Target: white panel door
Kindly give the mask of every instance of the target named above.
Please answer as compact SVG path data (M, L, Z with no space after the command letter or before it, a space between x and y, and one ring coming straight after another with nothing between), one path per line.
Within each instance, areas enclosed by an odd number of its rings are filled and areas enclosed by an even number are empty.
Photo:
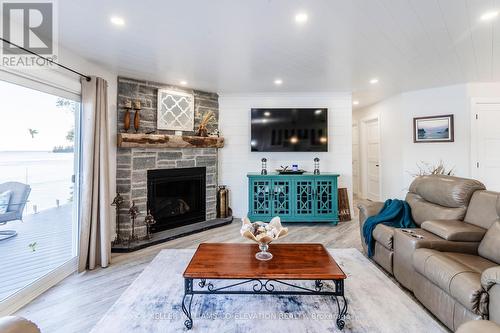
M353 194L358 197L360 190L360 176L359 171L360 167L359 162L359 131L358 124L353 124L352 127L352 162L353 184Z
M476 104L475 136L474 140L476 147L476 152L477 160L475 164L475 177L486 185L487 189L495 191L500 191L500 103L498 104Z
M379 136L379 123L378 119L375 119L365 122L366 130L366 177L367 181L366 186L367 192L366 194L368 199L376 201L380 199L380 190L379 167L379 147L380 143Z

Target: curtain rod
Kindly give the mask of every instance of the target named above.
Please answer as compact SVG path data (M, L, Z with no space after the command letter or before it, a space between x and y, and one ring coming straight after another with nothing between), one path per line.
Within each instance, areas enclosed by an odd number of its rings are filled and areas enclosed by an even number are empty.
M12 42L1 37L0 36L0 40L11 45L23 50L24 51L36 56L52 64L59 66L59 67L78 75L85 78L87 82L88 81L91 81L91 77L87 75L81 73L68 67L63 65L48 58L46 58L34 52L16 44Z

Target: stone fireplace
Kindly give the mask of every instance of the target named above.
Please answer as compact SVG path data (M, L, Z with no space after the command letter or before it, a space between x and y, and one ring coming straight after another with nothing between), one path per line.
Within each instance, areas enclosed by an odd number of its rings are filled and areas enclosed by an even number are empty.
M218 148L178 148L136 147L130 148L118 147L117 152L117 192L121 194L125 200L119 212L120 218L120 239L128 239L132 233L132 222L128 212L133 201L139 210L139 214L135 222L135 234L143 244L157 242L158 237L171 238L176 229L183 228L183 234L194 232L195 228L206 228L199 223L209 222L213 225L216 218L216 193L218 169ZM117 105L123 105L128 100L141 100L142 109L140 113L141 123L138 133L146 134L166 134L173 135L174 131L162 131L156 129L157 113L156 107L158 89L171 89L193 93L195 114L194 128L197 128L204 113L212 111L215 115L215 121L209 126L209 132L218 128L218 94L187 89L169 85L119 77L118 82L118 98ZM160 186L166 181L172 180L171 174L175 177L185 177L188 172L196 169L198 179L189 185L174 184L180 191L189 192L196 187L200 196L194 201L190 198L173 198L171 188ZM149 205L159 223L153 229L153 242L147 239L147 230L144 220ZM118 107L118 133L124 133L123 122L125 110ZM183 200L187 206L179 207L168 213L170 203L172 209L176 204L167 200ZM113 251L125 251L122 247L114 245ZM154 193L159 194L162 199L158 200L151 197ZM183 132L183 135L193 135L195 132ZM136 133L132 128L127 133ZM177 201L178 205L182 205L182 201ZM188 205L190 211L185 213ZM197 213L190 210L195 208ZM153 185L154 180L157 184Z

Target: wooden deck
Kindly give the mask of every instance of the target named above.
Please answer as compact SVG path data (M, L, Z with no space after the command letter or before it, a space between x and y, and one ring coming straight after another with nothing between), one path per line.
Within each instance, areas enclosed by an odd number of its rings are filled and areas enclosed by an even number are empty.
M58 267L72 258L72 205L68 204L57 208L48 209L35 214L25 216L24 221L18 221L10 222L3 226L0 226L0 230L17 230L18 236L0 242L0 300L4 299ZM29 245L35 243L34 252Z

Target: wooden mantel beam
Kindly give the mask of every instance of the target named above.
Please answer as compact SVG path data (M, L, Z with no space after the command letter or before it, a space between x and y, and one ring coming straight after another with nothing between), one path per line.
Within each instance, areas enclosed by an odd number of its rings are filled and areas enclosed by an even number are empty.
M220 137L210 137L188 136L179 136L163 134L123 133L119 133L117 139L118 147L125 148L201 148L224 148L224 138Z

